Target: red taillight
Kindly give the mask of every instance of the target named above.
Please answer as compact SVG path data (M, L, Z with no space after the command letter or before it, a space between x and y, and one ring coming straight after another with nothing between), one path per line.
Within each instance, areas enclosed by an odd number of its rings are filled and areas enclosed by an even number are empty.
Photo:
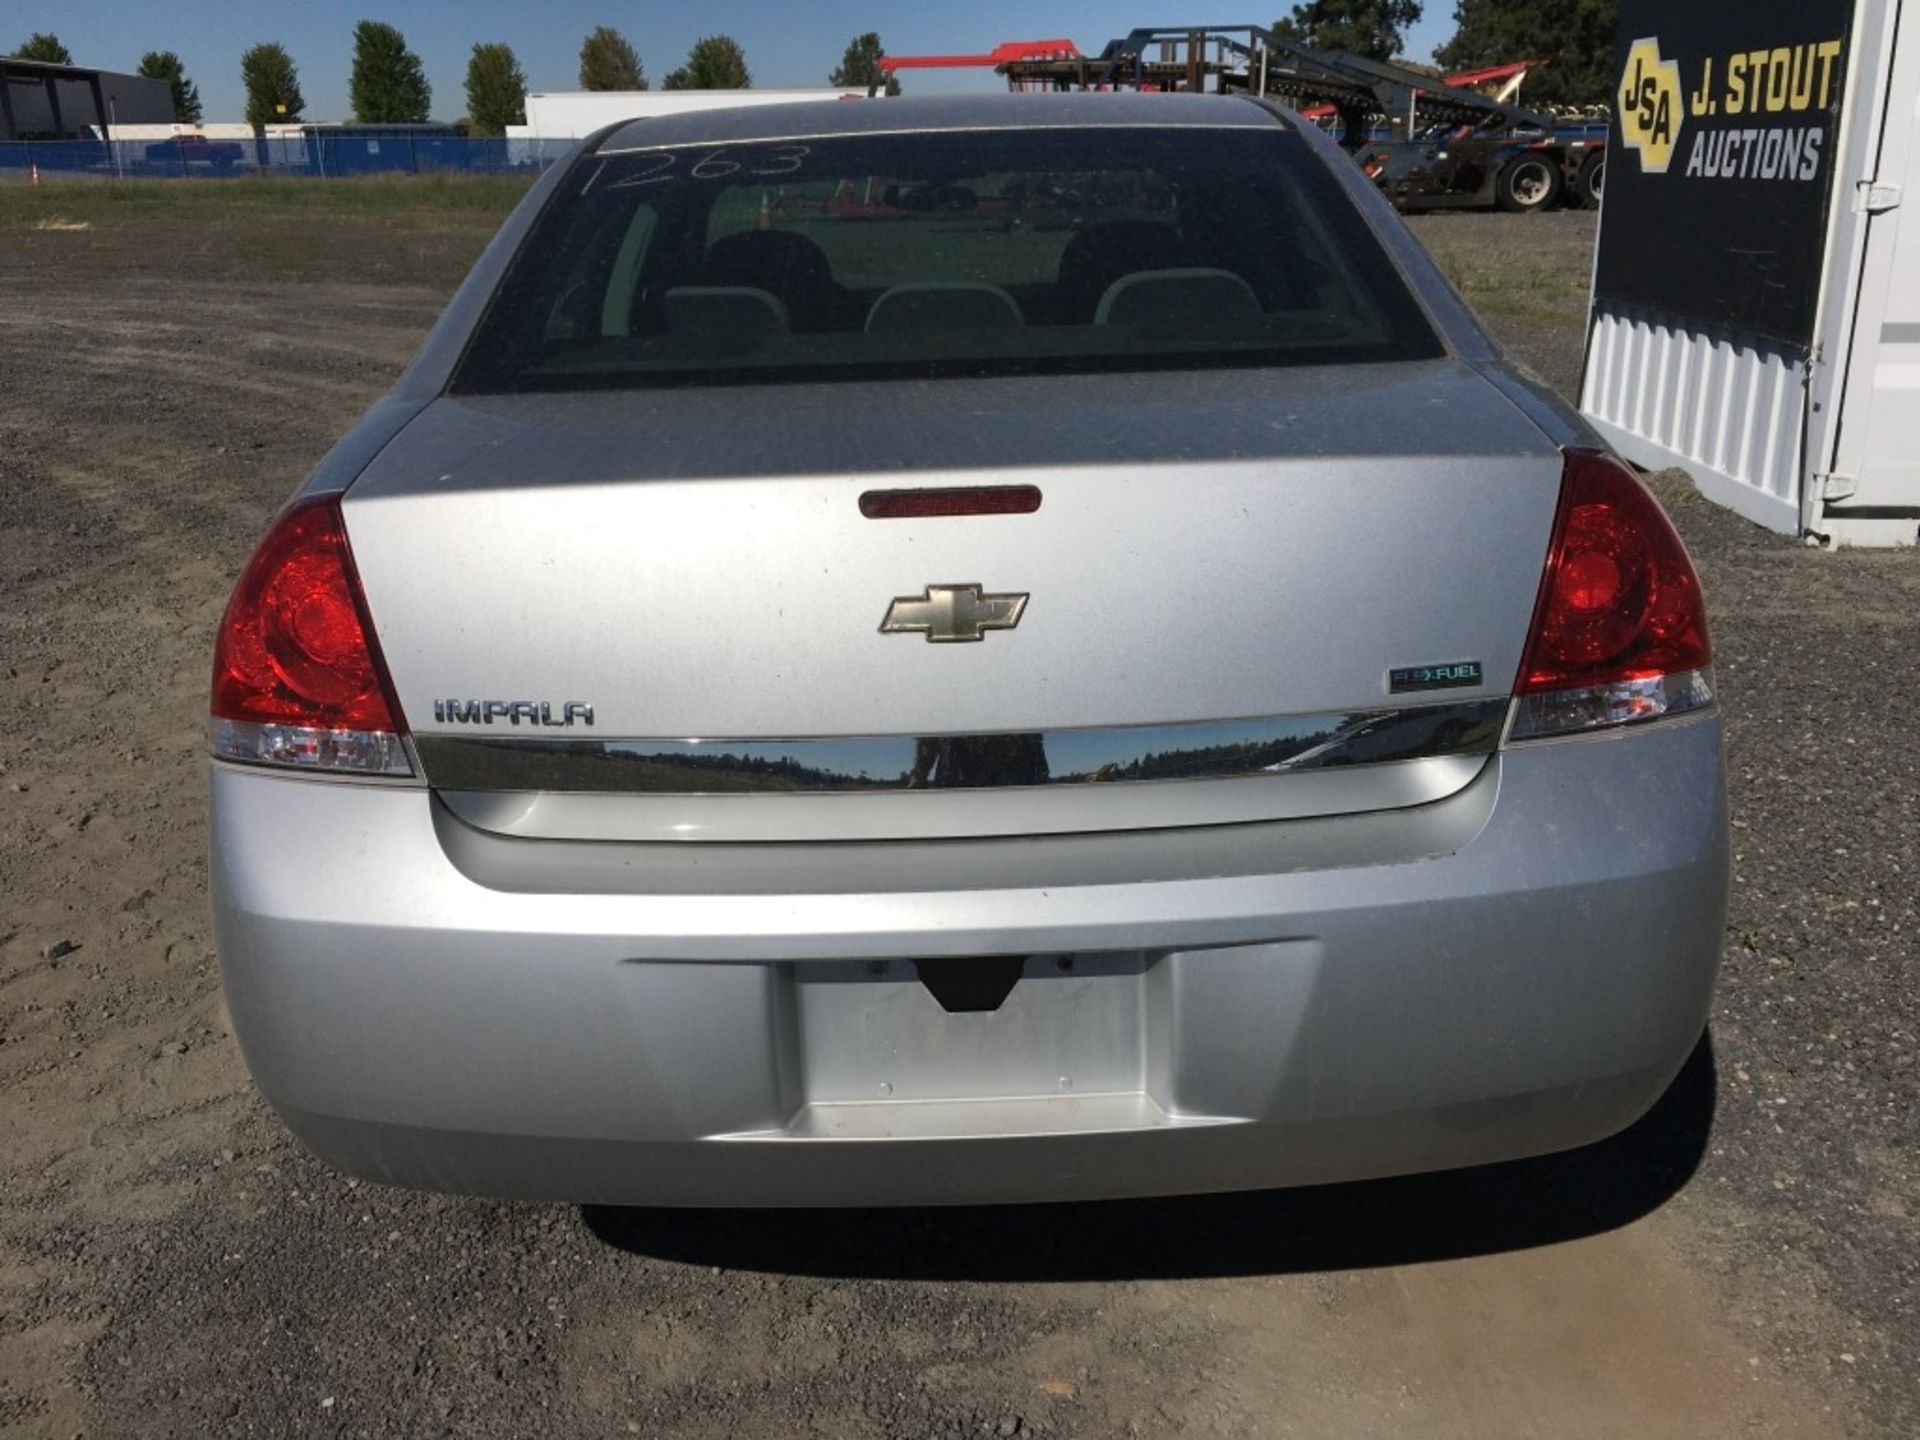
M1698 578L1680 539L1653 496L1625 464L1604 452L1568 449L1557 521L1527 652L1517 689L1521 694L1657 676L1705 668L1710 662L1707 621Z
M1698 577L1680 539L1656 500L1624 462L1603 451L1568 449L1559 508L1527 648L1515 689L1522 702L1511 734L1516 738L1571 732L1698 709L1711 702L1707 619Z
M391 774L408 772L399 738L405 727L378 654L350 554L337 496L325 496L295 504L280 516L251 559L232 596L217 637L210 711L215 722L215 753L227 758Z

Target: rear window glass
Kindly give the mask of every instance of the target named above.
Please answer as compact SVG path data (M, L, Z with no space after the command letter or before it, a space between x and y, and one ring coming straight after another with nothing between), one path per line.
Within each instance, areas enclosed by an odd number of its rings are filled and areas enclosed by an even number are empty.
M583 157L564 180L513 261L457 371L453 389L469 393L679 385L1391 361L1438 356L1441 347L1397 274L1330 174L1299 137L1278 128L1120 128L1114 127L849 136L636 150Z

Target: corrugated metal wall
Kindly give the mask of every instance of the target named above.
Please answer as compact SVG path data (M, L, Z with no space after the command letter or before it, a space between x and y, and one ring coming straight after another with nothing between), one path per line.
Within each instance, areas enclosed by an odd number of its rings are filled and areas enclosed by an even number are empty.
M1801 525L1800 469L1805 418L1806 371L1802 361L1768 349L1697 334L1653 320L1603 312L1594 317L1580 409L1619 453L1647 468L1685 467L1711 498L1772 529L1797 534Z

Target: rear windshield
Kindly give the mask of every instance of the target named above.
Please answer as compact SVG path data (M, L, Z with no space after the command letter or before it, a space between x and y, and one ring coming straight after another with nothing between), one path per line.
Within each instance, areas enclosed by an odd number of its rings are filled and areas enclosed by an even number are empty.
M635 150L584 156L563 181L512 263L456 373L453 388L464 393L1389 361L1440 355L1435 335L1358 214L1303 139L1279 128L1108 128L844 136Z

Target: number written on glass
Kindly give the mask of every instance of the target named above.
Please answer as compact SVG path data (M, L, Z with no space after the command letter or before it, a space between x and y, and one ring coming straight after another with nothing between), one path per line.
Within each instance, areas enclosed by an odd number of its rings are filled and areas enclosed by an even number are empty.
M748 147L720 147L708 150L661 151L624 157L616 164L621 173L605 182L605 188L612 189L654 185L680 179L711 181L742 174L758 178L775 178L795 174L804 168L809 146L790 144L763 149ZM583 187L583 193L601 179L602 166Z

